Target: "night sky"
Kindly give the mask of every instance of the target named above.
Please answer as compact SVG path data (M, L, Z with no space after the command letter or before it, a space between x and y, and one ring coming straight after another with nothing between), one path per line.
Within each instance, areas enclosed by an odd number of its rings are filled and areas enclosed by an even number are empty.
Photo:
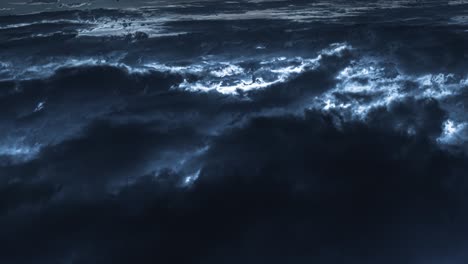
M338 1L276 0L224 1L2 0L0 7L0 264L146 264L155 263L240 264L279 263L304 264L468 264L468 1Z

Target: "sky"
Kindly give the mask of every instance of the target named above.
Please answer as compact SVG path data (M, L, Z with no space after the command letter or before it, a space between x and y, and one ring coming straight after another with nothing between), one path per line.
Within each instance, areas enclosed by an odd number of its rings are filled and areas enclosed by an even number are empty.
M272 1L252 0L248 3L217 1L179 5L172 1L97 0L85 3L74 0L22 0L0 0L1 14L35 14L0 16L0 264L17 264L237 263L391 264L468 264L468 70L468 6L461 1L397 1L317 1L297 0ZM36 12L90 8L85 12ZM148 6L152 3L165 8L118 10Z

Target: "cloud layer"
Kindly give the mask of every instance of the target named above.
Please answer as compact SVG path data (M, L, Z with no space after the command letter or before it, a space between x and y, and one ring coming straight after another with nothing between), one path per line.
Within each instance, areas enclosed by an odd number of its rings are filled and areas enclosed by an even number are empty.
M468 28L463 17L463 2L443 5L429 1L415 5L407 1L390 4L308 3L296 1L289 8L280 1L254 1L221 5L213 2L130 9L64 11L0 17L0 263L316 263L467 263L468 120L466 113Z

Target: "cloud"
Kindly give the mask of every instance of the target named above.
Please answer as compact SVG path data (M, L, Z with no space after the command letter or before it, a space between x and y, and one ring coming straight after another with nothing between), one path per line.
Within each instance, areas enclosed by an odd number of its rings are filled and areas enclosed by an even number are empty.
M2 226L14 231L3 230L2 241L8 241L3 259L25 264L30 257L46 262L60 261L114 263L142 262L195 262L216 263L228 261L267 261L276 263L301 257L301 261L330 263L330 258L356 263L364 259L386 263L402 261L413 255L421 259L442 257L447 251L456 255L463 242L458 234L466 232L466 179L466 157L448 154L426 137L415 137L362 123L351 123L336 129L332 117L308 111L303 117L291 116L254 118L244 126L232 129L213 139L208 150L192 161L202 166L199 177L190 188L181 187L178 180L184 176L171 169L142 176L137 169L153 150L159 152L169 145L176 149L184 149L191 141L190 133L173 131L161 133L147 125L115 125L103 123L92 126L82 137L45 150L36 165L44 171L45 182L60 184L60 188L47 187L40 192L29 189L27 184L15 183L26 191L16 192L14 201L24 200L36 193L47 200L54 191L62 194L42 205L39 210L17 210L3 216ZM116 192L107 192L101 188L90 200L84 193L121 175L140 175ZM85 186L82 195L62 195L79 186ZM386 258L381 252L392 247L391 258ZM438 248L430 252L424 251L427 247ZM24 248L20 253L13 248Z
M206 3L211 12L231 14L217 19L199 5L173 6L161 9L147 8L143 10L102 9L75 11L48 12L2 18L0 105L0 263L199 263L412 263L467 263L467 155L458 149L466 148L466 80L465 39L460 25L447 27L446 20L453 12L436 17L435 28L423 23L443 7L424 7L422 16L408 21L412 9L345 9L367 15L336 17L338 9L318 14L328 19L309 23L294 20L314 14L302 9L302 15L289 17L289 8L275 13L286 19L272 19L270 9L289 2L268 1L261 3ZM191 89L196 84L225 91ZM305 2L298 1L292 13L296 13ZM267 10L263 12L245 12L250 8ZM167 37L152 34L159 33L175 33ZM234 20L258 17L266 19Z

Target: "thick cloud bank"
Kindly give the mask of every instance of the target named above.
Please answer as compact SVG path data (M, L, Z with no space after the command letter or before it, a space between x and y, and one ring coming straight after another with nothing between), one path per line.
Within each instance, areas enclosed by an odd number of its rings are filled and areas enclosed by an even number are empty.
M31 1L27 5L55 7L62 11L0 16L0 263L17 264L84 263L403 263L415 264L440 263L459 264L468 262L468 121L467 108L468 74L468 27L464 1L439 2L383 1L360 3L290 1L245 1L220 4L214 1L150 5L121 9L91 9L74 8L67 1Z

